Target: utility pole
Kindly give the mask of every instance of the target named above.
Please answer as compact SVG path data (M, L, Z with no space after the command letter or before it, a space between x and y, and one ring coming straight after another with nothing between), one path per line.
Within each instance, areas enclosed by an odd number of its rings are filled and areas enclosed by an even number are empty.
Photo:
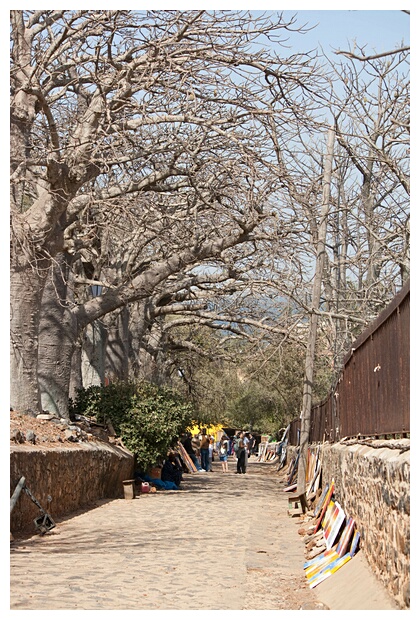
M331 191L331 184L335 131L331 126L328 131L326 154L324 158L323 191L318 234L316 260L315 273L313 283L312 298L305 365L305 372L301 420L300 447L298 469L297 490L303 513L308 509L306 498L306 482L307 454L309 442L310 420L312 401L314 366L318 317L317 310L319 312L326 241L327 223Z

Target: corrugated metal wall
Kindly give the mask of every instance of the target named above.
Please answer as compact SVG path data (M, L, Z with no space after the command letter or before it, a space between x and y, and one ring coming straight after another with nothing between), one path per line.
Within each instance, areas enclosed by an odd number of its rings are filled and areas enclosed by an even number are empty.
M345 437L405 434L410 432L410 285L408 281L391 303L359 337L355 342L351 351L345 359L341 377L327 400L313 407L311 411L310 442L324 441L335 442ZM300 421L295 419L291 425L289 442L298 446Z

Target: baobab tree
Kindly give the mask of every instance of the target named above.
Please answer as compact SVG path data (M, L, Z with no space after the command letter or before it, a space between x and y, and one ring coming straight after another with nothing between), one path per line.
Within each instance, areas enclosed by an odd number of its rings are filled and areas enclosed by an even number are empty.
M67 250L68 229L81 221L94 203L106 211L110 200L144 192L169 193L187 186L200 165L199 160L187 168L179 159L185 148L186 131L178 133L178 128L194 126L237 142L246 137L246 130L237 131L251 117L244 110L269 71L287 90L288 74L294 79L296 63L283 64L265 49L251 50L249 45L265 36L275 38L294 26L279 16L270 21L265 17L255 19L243 12L169 11L134 12L122 11L12 10L11 15L11 187L12 244L11 273L11 387L12 407L39 409L40 403L37 381L38 337L42 295L46 278L57 254ZM118 303L114 294L114 302L105 297L90 304L97 305L96 315L128 302L129 295L121 292ZM216 250L214 243L213 248L184 254L166 268L169 273L177 268L174 264L197 259ZM226 245L239 242L246 233L242 231L234 242L232 236ZM77 320L87 317L87 312L80 312ZM226 247L223 241L217 251Z

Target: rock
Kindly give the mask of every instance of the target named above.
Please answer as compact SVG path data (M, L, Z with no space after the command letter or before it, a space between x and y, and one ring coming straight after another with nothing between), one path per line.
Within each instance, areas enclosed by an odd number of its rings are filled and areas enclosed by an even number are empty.
M308 542L306 546L307 551L308 551L312 550L315 546L316 545L316 541L312 540Z
M65 438L68 441L73 442L77 442L78 440L76 436L72 430L68 429L67 428L64 432Z
M313 540L317 540L323 537L323 530L318 530L318 532L310 534L308 532L308 535L302 540L306 543L307 543Z
M321 602L311 602L307 603L303 603L299 608L299 610L329 610L330 608L323 603Z
M14 441L17 443L24 443L25 441L25 437L21 431L17 429L14 430L10 432L10 440Z
M36 442L36 436L33 430L27 430L25 435L26 441L31 442L29 443L35 444Z
M47 420L47 421L51 420L55 417L54 414L50 414L44 413L42 414L40 414L36 415L36 418L40 420Z
M314 558L325 550L326 550L326 546L325 544L321 547L314 547L309 553L305 554L306 559L309 560Z
M83 415L79 414L76 414L75 416L75 420L78 421L82 421L86 423L89 423L89 419Z

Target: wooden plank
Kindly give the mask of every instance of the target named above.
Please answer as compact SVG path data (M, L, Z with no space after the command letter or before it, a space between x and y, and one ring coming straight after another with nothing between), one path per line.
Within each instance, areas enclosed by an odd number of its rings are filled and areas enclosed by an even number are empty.
M354 533L351 545L350 552L349 552L352 557L353 557L356 552L357 548L360 538L360 534L358 530L355 530Z
M26 477L22 476L19 481L14 491L10 500L10 513L12 512L15 505L19 497L21 492L25 485L25 478Z
M320 526L326 510L334 491L334 479L332 479L331 483L328 490L323 503L318 519L315 526L314 533L318 530Z
M330 532L326 537L326 541L327 549L330 549L333 545L337 537L343 523L345 519L345 515L344 511L338 502L336 502L336 506L339 511L334 513L334 517L330 527Z
M354 529L355 525L354 519L350 516L347 520L346 524L339 541L337 547L337 552L340 557L345 554L349 545L350 539Z
M352 556L348 553L342 557L334 560L326 566L317 574L309 580L309 586L311 589L315 587L320 583L333 574L346 563L350 560Z
M320 511L325 500L325 498L329 489L329 484L327 483L324 488L321 495L317 505L316 506L314 512L315 519L318 515Z
M288 515L291 516L295 516L303 514L301 508L296 508L294 509L289 509L288 511Z

